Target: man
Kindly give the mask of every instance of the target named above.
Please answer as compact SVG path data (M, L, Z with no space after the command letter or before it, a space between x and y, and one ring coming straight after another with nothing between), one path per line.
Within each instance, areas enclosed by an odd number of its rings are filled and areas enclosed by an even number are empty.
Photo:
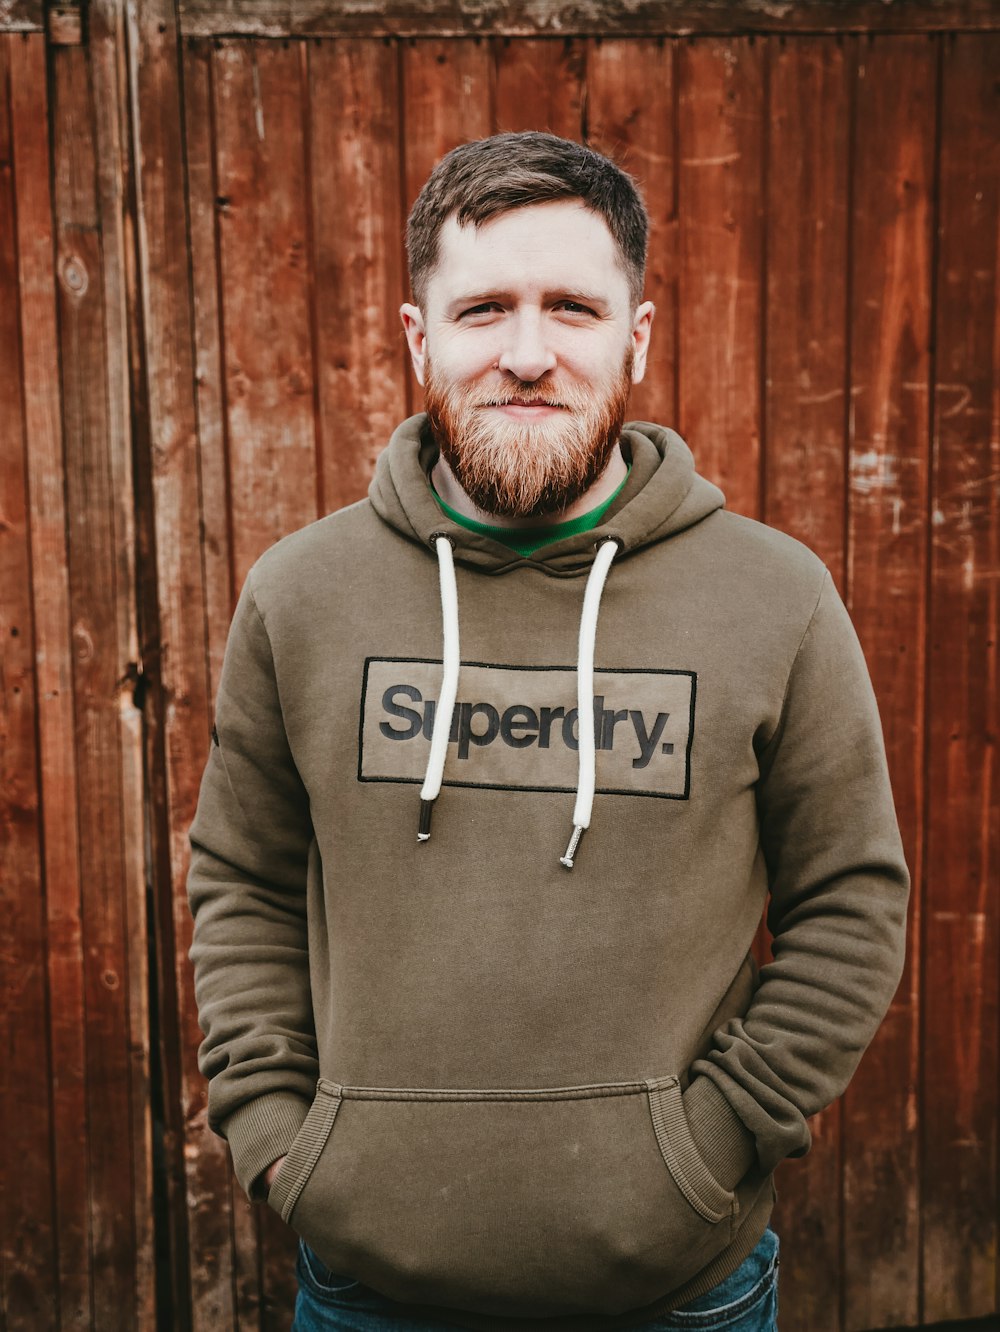
M902 973L909 880L896 824L876 703L858 640L826 566L793 538L728 511L676 433L649 422L624 423L630 387L644 375L654 310L642 297L648 221L634 182L605 157L553 135L527 132L462 145L439 162L412 210L407 233L413 299L400 312L427 411L400 424L378 462L369 498L280 539L249 570L230 629L210 751L190 836L194 963L212 1127L227 1138L242 1187L286 1218L300 1236L296 1328L556 1328L775 1327L778 1240L770 1226L776 1164L809 1151L809 1118L841 1094L884 1015ZM768 894L774 960L758 971L750 946Z

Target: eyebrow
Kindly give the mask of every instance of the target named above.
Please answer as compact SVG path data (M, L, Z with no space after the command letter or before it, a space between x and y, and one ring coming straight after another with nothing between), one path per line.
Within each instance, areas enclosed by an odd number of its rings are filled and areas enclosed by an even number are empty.
M608 299L597 294L569 288L556 288L543 293L543 300L548 301L556 299L568 300L605 309L611 308ZM448 313L494 300L510 301L515 297L513 292L499 290L472 293L460 296L449 302L446 307Z

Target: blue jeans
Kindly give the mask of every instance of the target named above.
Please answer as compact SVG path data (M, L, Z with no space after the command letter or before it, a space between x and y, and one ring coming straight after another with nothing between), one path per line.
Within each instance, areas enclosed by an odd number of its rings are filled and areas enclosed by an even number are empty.
M757 1245L740 1266L713 1289L653 1321L634 1328L634 1332L665 1332L669 1329L688 1329L694 1332L777 1332L779 1236L768 1226ZM300 1240L296 1270L299 1283L292 1332L439 1332L455 1332L454 1327L431 1319L416 1319L394 1313L395 1303L358 1281L331 1272L305 1243ZM525 1319L526 1330L534 1320Z

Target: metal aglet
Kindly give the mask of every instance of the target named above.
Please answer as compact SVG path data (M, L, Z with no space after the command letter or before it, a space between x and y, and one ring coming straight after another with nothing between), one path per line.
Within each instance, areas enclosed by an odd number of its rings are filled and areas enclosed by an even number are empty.
M430 827L434 801L421 799L421 804L419 826L417 837L418 842L426 842L430 837Z
M560 859L560 863L566 868L571 870L574 865L574 858L585 830L581 825L575 825L565 854Z

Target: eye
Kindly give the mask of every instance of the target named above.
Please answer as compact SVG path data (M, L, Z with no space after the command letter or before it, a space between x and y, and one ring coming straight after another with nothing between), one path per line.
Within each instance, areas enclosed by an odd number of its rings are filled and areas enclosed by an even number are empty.
M495 302L485 302L470 308L462 312L462 317L474 315L486 314L501 307Z
M558 304L569 313L574 314L584 314L596 317L596 312L592 309L578 302L568 300L564 300Z

